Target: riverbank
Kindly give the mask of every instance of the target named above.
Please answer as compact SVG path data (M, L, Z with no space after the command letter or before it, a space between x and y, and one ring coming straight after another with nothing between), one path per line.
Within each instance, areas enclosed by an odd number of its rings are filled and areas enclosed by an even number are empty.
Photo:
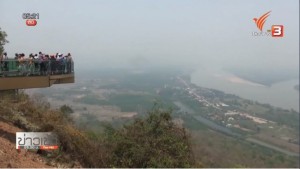
M236 95L246 99L250 99L251 100L269 104L278 107L284 108L289 110L292 109L299 112L299 95L298 91L294 89L294 86L299 83L299 79L297 79L276 83L271 86L266 86L246 80L226 72L218 71L214 71L198 70L191 74L191 82L199 86L214 89L220 90L226 93Z

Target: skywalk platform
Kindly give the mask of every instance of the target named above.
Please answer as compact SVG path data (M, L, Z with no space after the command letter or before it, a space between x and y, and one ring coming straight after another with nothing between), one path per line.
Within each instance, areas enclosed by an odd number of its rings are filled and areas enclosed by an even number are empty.
M75 82L74 63L72 62L49 61L41 62L28 62L30 61L20 63L16 60L11 59L3 62L0 66L0 90L24 89L35 88L42 88L49 87L56 84L62 84L73 83Z

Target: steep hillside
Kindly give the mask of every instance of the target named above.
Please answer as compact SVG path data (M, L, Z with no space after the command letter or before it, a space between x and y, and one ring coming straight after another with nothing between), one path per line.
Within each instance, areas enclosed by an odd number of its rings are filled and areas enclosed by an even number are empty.
M49 167L47 166L56 167L190 167L195 166L191 147L189 141L189 136L183 128L178 126L173 123L170 113L170 111L156 106L142 119L136 119L130 124L124 126L119 129L115 129L110 126L106 126L103 134L97 135L87 130L81 130L76 127L69 115L72 111L65 106L58 110L51 109L48 103L36 98L31 99L26 95L21 93L17 96L2 97L0 104L0 120L3 127L1 125L1 140L4 140L9 150L4 149L0 149L4 157L3 159L9 161L4 163L4 167ZM36 164L21 163L17 157L17 153L14 147L15 132L19 130L41 132L54 132L58 135L59 143L59 150L45 151L38 151L42 155L32 152L24 153L32 160L41 162ZM10 152L14 158L9 154L4 153Z
M1 144L0 151L0 167L3 168L20 168L18 167L27 168L45 168L54 167L47 164L45 159L41 156L35 152L32 152L23 150L19 152L16 150L15 145L15 133L23 131L23 130L19 128L14 126L15 125L7 122L0 121L0 146Z

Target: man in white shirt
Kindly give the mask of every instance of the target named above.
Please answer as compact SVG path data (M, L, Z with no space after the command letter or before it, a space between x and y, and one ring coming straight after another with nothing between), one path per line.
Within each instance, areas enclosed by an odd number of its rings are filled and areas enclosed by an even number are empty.
M3 54L3 60L4 60L8 59L7 54L5 51Z
M72 57L70 53L68 53L67 57L66 55L67 65L67 73L71 73L72 71Z
M63 55L64 54L59 53L58 56L57 61L58 59L60 66L60 70L59 68L60 73L65 73L65 61Z

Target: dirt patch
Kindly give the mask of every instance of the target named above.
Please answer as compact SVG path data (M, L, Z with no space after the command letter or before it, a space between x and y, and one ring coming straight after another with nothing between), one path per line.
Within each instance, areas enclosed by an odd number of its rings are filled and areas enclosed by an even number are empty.
M18 167L25 168L48 168L53 167L48 165L47 165L45 160L40 155L33 152L22 150L19 152L17 151L15 146L16 146L15 142L16 138L16 132L20 132L23 130L18 128L11 124L4 122L0 121L0 167L3 168L20 168Z

